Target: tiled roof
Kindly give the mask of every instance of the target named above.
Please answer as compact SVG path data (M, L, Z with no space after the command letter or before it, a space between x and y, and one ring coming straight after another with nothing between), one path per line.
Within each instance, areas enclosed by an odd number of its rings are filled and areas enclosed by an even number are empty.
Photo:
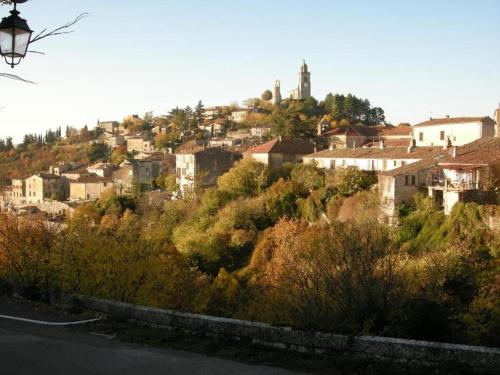
M411 126L409 125L399 125L395 127L389 127L389 126L382 128L379 129L378 134L381 136L411 136Z
M384 147L405 147L409 146L409 139L386 139L382 142L384 143ZM366 143L365 143L364 147L372 147L376 148L380 147L380 141L370 141Z
M370 148L342 149L325 150L305 156L307 158L328 158L359 159L421 159L439 153L442 148L438 147L419 147L415 148L408 154L408 147L389 147L382 149L371 147Z
M37 173L36 176L41 177L43 179L58 179L61 177L59 176L54 174L46 173Z
M441 149L441 152L434 154L430 157L425 158L416 162L405 165L395 169L389 171L385 171L381 172L382 175L391 176L395 176L407 174L411 173L416 172L423 169L430 169L436 167L441 159L444 157L443 155L445 151Z
M449 118L433 119L414 125L414 127L419 127L439 125L450 124L459 124L479 122L486 121L484 120L494 122L491 118L487 116L483 117L463 117Z
M85 165L83 165L74 169L69 170L61 173L61 175L72 174L81 174L86 172L87 170L87 166Z
M91 183L108 182L112 182L112 180L110 177L90 176L83 176L74 181L69 182L72 183Z
M208 147L204 148L200 147L195 147L191 149L186 149L180 150L175 153L176 155L180 154L181 155L187 155L196 154L204 152L222 152L229 153L231 152L223 149L224 148L218 147Z
M500 161L500 138L496 137L488 137L479 139L471 143L456 148L456 157L449 155L447 157L440 161L439 165L489 165L498 161Z
M271 153L292 154L296 154L303 155L308 154L314 151L315 146L311 143L305 140L301 139L284 139L282 140L276 139L269 142L254 147L246 151L247 154L262 153Z
M361 124L354 124L346 127L341 127L333 128L323 132L322 136L334 136L338 135L359 136L373 137L392 136L411 136L411 126L407 125L403 125L393 126L383 125L369 126Z

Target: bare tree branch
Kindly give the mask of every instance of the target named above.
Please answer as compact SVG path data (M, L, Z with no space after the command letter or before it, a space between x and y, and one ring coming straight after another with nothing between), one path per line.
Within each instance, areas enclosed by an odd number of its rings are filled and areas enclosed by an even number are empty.
M73 30L68 30L77 23L84 18L91 16L86 12L78 15L74 20L54 29L49 32L47 28L44 29L30 41L30 45L40 40L53 36L68 34L73 32ZM24 79L16 75L5 73L0 73L0 77L7 78L28 83L32 84L36 84L35 82ZM0 0L0 5L8 5L13 2L10 0ZM45 53L38 51L32 50L27 51L30 53L45 55Z
M0 73L0 77L2 77L12 79L17 81L21 81L26 83L35 84L36 84L35 82L24 79L16 75L5 73Z
M70 22L51 31L47 32L47 29L42 30L41 32L30 41L30 45L31 44L48 37L53 36L68 34L73 32L73 30L67 30L84 18L88 17L91 15L89 13L85 12L86 13L82 13L75 18L72 22Z

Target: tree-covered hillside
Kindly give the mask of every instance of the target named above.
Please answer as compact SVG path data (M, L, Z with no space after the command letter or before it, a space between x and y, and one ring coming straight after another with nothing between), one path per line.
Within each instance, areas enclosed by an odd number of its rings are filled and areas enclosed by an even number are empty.
M495 346L499 344L500 317L499 278L500 234L486 226L486 215L499 216L475 204L458 204L447 218L426 198L418 197L412 207L407 207L400 228L378 223L379 203L373 188L374 176L352 168L327 174L309 165L285 165L275 170L254 161L243 160L219 179L217 187L202 191L190 199L169 201L159 207L149 205L149 200L108 194L101 201L80 206L62 231L39 221L0 215L0 279L27 286L26 293L40 297L57 290L173 309L262 321L299 328L353 334L371 334Z

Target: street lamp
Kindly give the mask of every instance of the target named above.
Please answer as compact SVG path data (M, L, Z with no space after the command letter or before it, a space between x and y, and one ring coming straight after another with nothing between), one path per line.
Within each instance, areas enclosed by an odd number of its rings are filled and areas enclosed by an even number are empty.
M18 15L20 14L17 10L17 4L26 2L28 0L13 0L14 8L11 12L11 15L2 19L0 23L0 55L4 57L6 62L13 68L20 63L25 56L31 39L32 31L29 27L25 19L23 19Z

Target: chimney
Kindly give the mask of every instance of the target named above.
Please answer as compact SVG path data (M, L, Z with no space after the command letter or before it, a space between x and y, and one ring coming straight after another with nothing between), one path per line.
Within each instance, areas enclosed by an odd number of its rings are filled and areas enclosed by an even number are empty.
M449 119L450 117L450 115L445 115L447 116L445 117Z
M283 136L279 135L278 140L280 143L282 141L282 137Z
M451 155L454 159L457 155L457 147L455 146L454 145L451 149Z
M322 135L323 131L323 126L321 121L320 121L317 126L317 135Z
M452 143L450 138L448 135L446 143L443 147L443 150L446 150L451 148L452 147Z
M329 146L329 150L332 151L334 149L334 145L332 142Z
M382 138L379 142L379 147L382 151L384 148L384 141Z
M408 146L407 152L408 154L412 152L415 149L416 145L416 141L412 138L410 141L409 148Z

